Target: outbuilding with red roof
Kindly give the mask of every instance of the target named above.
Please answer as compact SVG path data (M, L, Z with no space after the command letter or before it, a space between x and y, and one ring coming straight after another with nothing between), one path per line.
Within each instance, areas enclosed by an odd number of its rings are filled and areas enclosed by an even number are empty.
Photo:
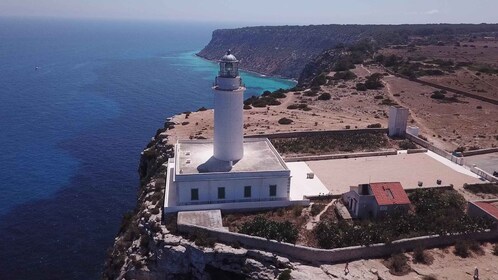
M353 218L375 218L384 216L395 211L408 212L410 205L410 201L400 182L375 182L377 183L362 184L351 187L349 192L343 194L343 200L347 206Z

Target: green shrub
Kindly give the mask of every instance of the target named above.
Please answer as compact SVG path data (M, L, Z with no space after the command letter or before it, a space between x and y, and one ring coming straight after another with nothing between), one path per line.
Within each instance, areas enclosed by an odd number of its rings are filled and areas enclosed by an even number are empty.
M363 83L357 83L356 86L356 90L359 91L366 91L367 89L366 85Z
M464 184L464 189L469 191L473 193L494 194L498 194L498 183L478 183L474 184Z
M468 240L469 248L469 249L474 253L478 255L484 255L484 251L481 246L481 245L478 241L474 240L470 240L469 242Z
M294 217L298 217L301 216L303 208L303 207L298 205L294 205L292 209L292 212Z
M470 256L469 243L465 241L458 241L455 245L454 254L463 258L466 258Z
M247 222L243 224L239 232L245 234L276 240L280 242L295 243L298 237L298 232L297 228L288 221L282 222L277 222L269 220L261 216L258 216L251 221Z
M409 140L404 140L399 143L399 148L405 150L412 149L416 149L417 147L414 143Z
M498 243L495 243L493 246L493 254L496 256L498 256Z
M383 126L379 123L377 123L373 124L367 125L367 128L380 128Z
M284 125L288 125L294 122L293 121L293 120L284 117L278 120L278 122L279 124Z
M367 77L367 79L364 84L367 89L378 89L384 87L383 82L382 84L381 80L383 76L381 73L375 73Z
M413 253L413 259L415 263L427 264L428 265L432 263L433 259L423 248L419 247L415 249Z
M325 207L325 205L321 204L314 203L311 207L310 214L313 216L315 216L319 214Z
M331 97L330 93L325 92L321 94L318 98L318 100L330 100L331 98Z
M445 95L446 91L442 90L438 91L434 91L432 95L431 94L431 98L439 100L441 100L445 98Z
M332 79L335 80L351 80L356 78L357 76L352 72L348 70L346 71L340 71L335 73Z
M398 275L399 276L407 274L411 269L408 263L408 258L403 253L399 253L397 254L393 254L387 261L387 266L390 270L390 273L394 275Z
M290 280L291 278L291 270L289 269L284 270L278 277L278 280Z

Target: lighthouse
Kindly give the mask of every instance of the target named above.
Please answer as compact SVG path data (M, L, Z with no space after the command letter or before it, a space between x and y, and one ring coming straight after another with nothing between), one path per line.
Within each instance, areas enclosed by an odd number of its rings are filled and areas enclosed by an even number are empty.
M244 152L243 123L243 97L245 90L238 69L239 62L235 56L228 50L224 56L220 59L219 64L220 69L213 86L214 100L214 143L213 147L214 157L218 160L228 162L230 166L235 162L243 158Z

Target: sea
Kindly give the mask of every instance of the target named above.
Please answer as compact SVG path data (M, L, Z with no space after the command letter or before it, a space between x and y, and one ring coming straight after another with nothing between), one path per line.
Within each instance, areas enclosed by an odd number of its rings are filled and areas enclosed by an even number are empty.
M123 214L135 207L139 181L137 172L140 154L158 128L162 127L167 117L181 112L213 107L211 86L217 71L217 64L195 56L210 40L212 31L225 26L218 24L158 22L16 18L0 18L0 279L99 279L103 268L107 249L113 245ZM242 77L247 87L246 97L296 85L293 81L243 72Z

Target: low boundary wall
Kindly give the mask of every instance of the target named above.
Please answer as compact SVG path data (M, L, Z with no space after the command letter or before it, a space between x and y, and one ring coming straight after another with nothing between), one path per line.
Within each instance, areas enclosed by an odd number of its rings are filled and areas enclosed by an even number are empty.
M320 263L324 262L329 263L346 262L361 259L378 258L404 251L411 251L418 247L423 248L432 248L452 245L460 240L494 241L498 239L498 230L474 233L441 236L437 235L418 237L398 240L388 244L375 244L367 247L363 246L359 246L331 249L320 249L269 240L259 237L214 229L188 224L178 224L178 231L192 234L200 231L206 233L209 237L214 238L218 241L229 244L233 244L238 243L246 247L280 254L291 258L314 263Z
M498 105L498 100L497 100L474 94L460 90L448 87L430 82L418 79L419 78L411 78L407 76L397 73L391 70L384 67L385 71L392 75L405 79L424 85L454 93L462 95L471 98L479 100L490 103L496 105Z
M449 153L443 150L420 138L409 133L406 133L405 135L407 139L431 151L447 159L460 165L463 165L463 158L461 157L456 157Z
M471 171L481 177L488 181L493 182L498 182L498 178L487 172L477 167L471 167Z
M464 151L463 154L465 156L471 156L485 154L491 153L498 152L498 148L486 148L488 149L484 149L474 150Z
M385 128L367 128L363 129L354 129L336 130L314 131L287 132L277 133L266 134L246 135L245 138L258 138L265 137L270 139L283 138L305 137L321 135L329 135L345 133L387 133L389 129Z

